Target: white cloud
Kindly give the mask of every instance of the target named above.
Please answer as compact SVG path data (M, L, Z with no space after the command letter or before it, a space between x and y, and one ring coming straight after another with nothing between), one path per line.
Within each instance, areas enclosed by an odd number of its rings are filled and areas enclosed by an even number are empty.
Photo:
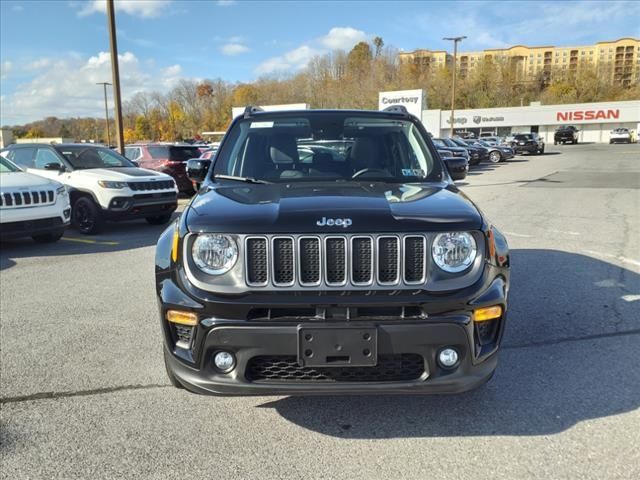
M223 55L232 56L241 54L245 53L249 51L248 47L240 43L227 43L220 48L220 50Z
M325 35L319 38L313 40L287 52L280 56L276 56L268 59L257 66L254 71L258 75L272 74L278 72L285 72L304 68L313 57L335 49L347 50L351 49L355 44L361 41L367 40L370 36L364 32L350 27L334 27Z
M334 50L340 49L341 50L345 50L349 49L359 42L367 40L367 35L363 31L350 27L335 27L330 30L328 34L319 39L319 43L329 49Z
M0 64L0 79L4 79L6 78L13 67L13 65L11 61L5 61Z
M101 115L104 107L102 90L96 83L112 80L110 54L106 52L100 52L95 56L79 58L72 55L62 56L55 59L40 59L32 62L40 67L29 81L17 85L14 92L4 95L0 125L22 123L50 116L64 117ZM148 61L142 61L130 52L123 52L119 57L122 96L124 102L137 93L144 91L167 91L177 84L184 77L181 65L156 66Z
M172 0L115 0L115 7L116 13L121 12L134 16L145 18L150 18L157 17L166 11L165 9ZM91 0L91 1L79 3L74 3L74 5L79 6L78 15L82 17L98 13L106 13L106 0Z

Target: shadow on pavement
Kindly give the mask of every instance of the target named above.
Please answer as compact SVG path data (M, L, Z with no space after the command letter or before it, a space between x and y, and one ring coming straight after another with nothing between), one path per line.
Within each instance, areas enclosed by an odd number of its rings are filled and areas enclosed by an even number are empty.
M638 326L638 302L627 301L622 296L640 293L640 275L629 270L581 255L551 250L515 250L512 257L513 273L510 302L509 322L497 373L490 382L478 390L455 396L432 396L288 397L261 405L261 408L274 408L282 417L299 426L328 435L349 438L389 438L511 435L516 436L547 435L564 431L583 421L634 411L640 406L640 330Z

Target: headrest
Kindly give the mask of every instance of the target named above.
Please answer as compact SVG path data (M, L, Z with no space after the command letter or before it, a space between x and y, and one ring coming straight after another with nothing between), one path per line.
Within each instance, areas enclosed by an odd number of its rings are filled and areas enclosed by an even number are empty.
M270 156L273 163L278 164L289 164L298 163L299 159L296 139L294 136L285 134L278 134L271 137Z

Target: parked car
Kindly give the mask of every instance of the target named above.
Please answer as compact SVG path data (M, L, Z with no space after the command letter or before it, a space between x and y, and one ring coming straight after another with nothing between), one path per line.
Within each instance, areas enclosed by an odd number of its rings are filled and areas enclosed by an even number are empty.
M481 132L479 136L480 139L496 138L495 133L496 132Z
M544 138L536 132L532 132L531 134L536 141L538 145L538 148L537 153L540 154L544 154L545 149L545 145Z
M84 234L94 234L99 232L107 221L116 221L145 218L149 224L157 225L167 223L177 207L177 189L174 180L168 175L140 168L117 152L105 147L88 144L33 144L10 145L4 153L9 159L31 173L57 181L66 185L69 192L72 209L71 216L72 226Z
M137 162L140 167L169 175L174 178L180 192L190 195L194 193L193 185L186 175L186 164L187 160L199 157L201 153L197 145L180 145L156 143L135 144L127 145L125 149L125 156L131 160Z
M508 160L514 157L515 153L514 149L506 145L502 145L492 144L481 139L477 143L487 149L489 161L492 163L497 163Z
M525 134L515 134L512 144L512 148L516 154L526 153L533 154L541 153L544 151L544 146L541 147L536 137L531 133L527 133ZM540 148L542 148L542 152L541 152Z
M480 138L482 141L494 146L501 145L506 145L505 141L500 137L496 136L485 136Z
M560 126L554 133L554 145L560 144L564 144L568 142L574 144L578 144L578 134L579 130L573 126Z
M177 221L163 232L157 244L155 274L167 374L172 385L196 392L223 395L264 395L420 393L457 393L478 387L492 377L505 324L509 283L509 253L506 239L453 182L421 122L396 105L392 111L360 111L316 110L265 112L251 107L234 119L212 167L209 160L190 160L187 170L195 181L205 183ZM302 165L298 157L298 142L313 143L310 139L354 142L348 152L336 157L321 155Z
M489 154L488 149L479 144L476 140L465 140L458 138L446 138L442 140L449 146L454 147L461 147L466 149L469 155L469 161L470 165L476 165L489 158Z
M452 152L448 150L444 150L438 149L439 156L444 162L451 177L454 181L458 180L462 180L466 177L469 170L469 162L466 158L462 157L458 157L454 156Z
M626 128L619 127L611 131L610 135L609 144L618 143L632 143L632 136L630 130Z
M439 138L431 138L432 141L438 150L447 150L451 152L454 157L460 157L465 158L469 163L470 159L469 156L469 152L467 148L461 147L456 145L452 146L447 143L445 139Z
M4 240L30 236L35 242L46 243L58 241L62 236L65 230L69 226L71 211L67 189L61 183L26 172L8 159L1 153L0 158L0 239Z

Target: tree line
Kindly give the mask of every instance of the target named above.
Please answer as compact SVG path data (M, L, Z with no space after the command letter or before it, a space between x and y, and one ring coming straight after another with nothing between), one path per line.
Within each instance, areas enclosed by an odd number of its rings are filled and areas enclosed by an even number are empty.
M337 108L378 109L378 91L414 89L420 88L426 90L428 109L449 109L451 94L451 71L449 65L430 67L417 63L402 63L398 61L398 51L385 45L379 36L372 43L360 42L348 52L338 50L314 57L304 69L292 75L263 77L251 83L235 83L219 79L201 81L183 80L168 92L140 92L123 104L123 122L125 142L148 140L174 141L199 137L200 132L225 130L231 121L231 108L235 106L298 103L307 103L313 108ZM540 101L544 104L557 104L640 99L640 86L637 82L629 87L614 83L606 69L598 69L586 63L574 72L555 67L546 75L541 71L537 77L522 82L514 64L485 58L471 72L458 78L456 89L456 109L503 107L527 105L532 101ZM49 117L42 120L12 128L16 137L69 137L77 140L90 139L106 141L106 121L98 118L63 118Z

